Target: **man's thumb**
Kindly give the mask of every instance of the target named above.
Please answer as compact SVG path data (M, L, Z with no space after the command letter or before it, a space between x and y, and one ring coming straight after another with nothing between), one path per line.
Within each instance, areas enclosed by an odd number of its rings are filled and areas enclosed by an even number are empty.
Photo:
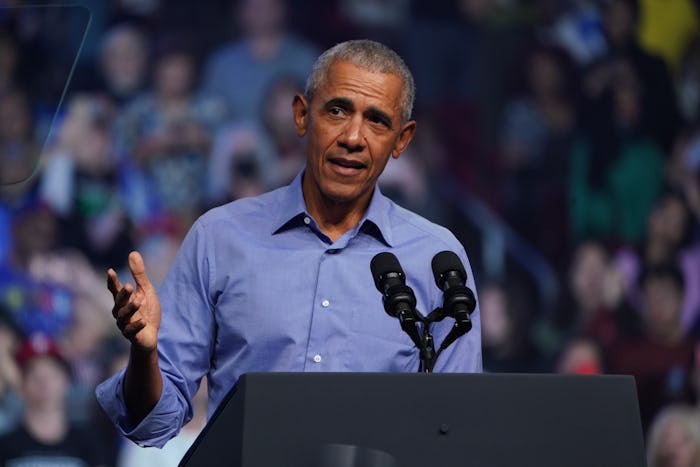
M137 286L144 288L150 287L151 283L145 269L145 265L142 257L138 251L132 251L128 257L129 267Z

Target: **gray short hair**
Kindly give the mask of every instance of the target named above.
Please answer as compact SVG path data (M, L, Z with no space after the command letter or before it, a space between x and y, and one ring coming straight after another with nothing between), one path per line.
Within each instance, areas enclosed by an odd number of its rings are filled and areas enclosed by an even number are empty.
M401 112L402 122L410 120L415 94L415 86L413 76L401 57L391 49L380 43L369 40L352 40L340 43L327 50L317 59L307 80L305 92L306 97L311 100L321 84L331 66L338 61L345 61L372 72L393 74L401 78L403 85L401 96Z
M661 465L660 459L663 452L663 441L664 433L668 425L674 422L679 422L685 430L696 450L700 447L700 420L696 408L683 403L675 403L666 406L655 416L648 431L647 438L647 459L649 467L657 467ZM700 461L697 460L693 465L699 465Z

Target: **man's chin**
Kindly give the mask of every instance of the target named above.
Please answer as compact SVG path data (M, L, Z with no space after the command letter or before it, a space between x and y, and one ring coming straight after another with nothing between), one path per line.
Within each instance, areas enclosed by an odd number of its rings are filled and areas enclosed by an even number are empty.
M351 204L356 202L363 197L365 190L362 190L357 187L330 187L322 192L323 197L329 201L340 204Z
M320 196L319 202L331 203L339 205L351 205L364 199L367 192L371 191L371 187L367 187L366 182L360 181L351 184L349 180L338 180L330 177L326 177L320 183L316 183L311 186L307 186L311 192L316 192L316 196ZM313 193L306 193L313 196ZM305 177L309 174L304 174Z
M349 194L341 193L327 192L323 194L324 198L329 201L339 204L350 204L358 198L356 196Z

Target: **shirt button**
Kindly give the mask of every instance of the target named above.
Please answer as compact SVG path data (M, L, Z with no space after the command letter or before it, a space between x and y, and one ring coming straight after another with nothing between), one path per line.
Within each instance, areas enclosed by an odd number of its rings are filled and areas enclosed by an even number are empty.
M322 357L318 354L314 356L313 359L315 363L320 363L322 361Z
M304 216L303 222L307 225L309 225L311 221L311 220L307 215L305 218Z
M325 299L321 303L324 308L327 308L330 304L329 300Z

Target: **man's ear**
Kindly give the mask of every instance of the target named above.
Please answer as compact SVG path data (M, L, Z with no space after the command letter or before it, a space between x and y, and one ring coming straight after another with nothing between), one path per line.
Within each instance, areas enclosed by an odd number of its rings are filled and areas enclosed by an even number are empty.
M412 120L405 123L402 127L391 154L394 159L397 159L406 148L412 139L415 133L416 127L416 122Z
M294 121L297 135L301 137L306 134L308 126L308 118L309 106L306 97L299 93L296 93L294 97L292 106L293 106Z

